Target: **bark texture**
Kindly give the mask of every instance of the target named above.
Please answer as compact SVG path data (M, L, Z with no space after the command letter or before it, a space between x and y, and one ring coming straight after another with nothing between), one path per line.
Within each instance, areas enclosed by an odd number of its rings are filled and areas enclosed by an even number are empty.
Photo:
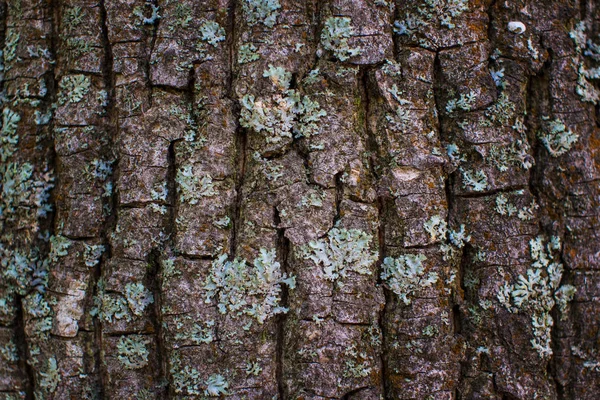
M0 399L161 399L206 398L257 399L600 399L600 91L600 3L593 0L427 0L423 2L371 0L0 0L2 124L0 137Z

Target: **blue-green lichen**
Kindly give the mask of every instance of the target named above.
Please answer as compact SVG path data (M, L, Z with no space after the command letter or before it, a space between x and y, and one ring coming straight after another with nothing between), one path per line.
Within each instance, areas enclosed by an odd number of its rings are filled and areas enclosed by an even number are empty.
M316 265L321 267L323 278L332 282L340 278L344 278L351 272L363 275L368 275L372 274L372 267L378 258L378 251L371 250L371 244L373 236L363 231L356 229L348 229L335 227L330 230L325 238L314 240L301 248L301 254L304 258L312 260Z
M284 138L301 137L310 137L320 134L318 123L321 118L327 115L325 111L320 109L319 103L312 100L307 96L302 96L297 90L289 89L292 77L291 73L280 67L269 65L269 69L264 71L263 76L270 80L278 92L267 98L259 98L250 94L244 95L241 100L242 109L240 119L241 126L266 134L266 143L280 143Z
M154 297L152 293L140 282L134 283L128 283L125 287L125 294L129 307L133 313L137 316L142 316L145 310L148 306L154 302Z
M420 289L430 287L438 281L438 273L432 272L426 275L422 262L426 260L426 256L422 254L406 254L396 258L388 257L385 258L382 266L381 278L389 289L396 294L405 305L409 305L414 294Z
M246 22L251 26L261 23L271 29L276 23L277 16L280 14L278 10L282 8L279 0L242 0L242 5L244 13L246 17Z
M81 101L89 91L91 86L91 81L88 76L80 74L68 75L62 78L59 84L58 98L58 102L60 105L64 105L68 103L77 103Z
M205 21L200 27L200 31L202 35L202 40L208 43L214 47L216 47L218 43L223 41L226 39L225 34L225 29L216 22L214 21Z
M566 127L563 121L557 118L547 123L546 128L538 133L540 140L552 157L557 157L562 155L569 151L578 140L579 136Z
M187 202L190 204L197 204L201 198L214 196L216 194L212 178L210 175L204 175L201 179L194 174L192 165L184 165L177 170L176 178L177 188L179 192L179 197L181 202Z
M550 346L551 338L551 329L553 325L553 319L550 312L558 302L560 311L564 312L568 303L572 298L576 289L571 285L565 285L559 288L564 269L559 261L561 245L560 240L556 237L552 237L546 244L541 236L530 240L530 251L532 262L531 267L527 270L525 275L520 274L514 284L505 283L497 293L497 300L511 313L526 313L530 316L533 336L531 340L532 346L542 358L547 358L553 354Z
M146 346L149 342L148 338L141 335L129 335L127 336L122 336L117 343L117 359L128 369L139 369L148 365L148 360L149 352Z
M261 324L274 315L287 312L287 308L280 306L282 284L286 284L289 288L295 288L295 277L288 277L286 273L282 272L280 263L276 261L276 254L275 249L270 250L260 249L259 256L253 260L253 267L248 266L245 260L237 258L231 261L227 260L228 256L224 253L212 263L210 273L205 282L204 288L206 292L206 303L210 303L216 298L219 312L223 314L227 313L235 317L245 315L252 317Z
M334 56L341 61L345 61L352 57L359 55L361 52L360 48L352 48L349 46L348 39L352 37L354 33L354 31L351 25L351 18L347 17L329 17L325 22L321 35L321 42L324 48L332 52Z
M241 64L249 63L260 59L260 55L257 52L257 48L251 43L247 43L241 45L238 50L238 63Z

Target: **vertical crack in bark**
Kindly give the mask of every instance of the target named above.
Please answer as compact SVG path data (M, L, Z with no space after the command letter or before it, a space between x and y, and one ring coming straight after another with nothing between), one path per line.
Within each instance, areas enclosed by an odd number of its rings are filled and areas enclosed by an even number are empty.
M235 131L236 141L236 159L237 169L235 179L235 185L236 197L234 201L232 213L232 225L230 247L230 258L234 258L237 252L237 243L239 239L239 235L241 223L241 209L243 201L243 188L246 171L247 144L248 139L247 136L248 132L238 124ZM231 39L229 46L230 61L228 96L232 103L234 108L233 113L236 123L239 121L240 113L241 108L234 92L234 72L236 68L235 61L235 33L236 35L235 25L236 13L239 8L237 5L237 0L230 0L230 9Z
M168 398L169 388L169 382L167 378L166 352L164 340L164 336L162 316L162 288L160 276L162 271L160 260L161 251L157 248L153 248L148 257L148 263L149 267L146 276L146 287L150 287L154 297L154 306L151 311L150 315L150 319L155 329L157 352L157 363L159 367L157 390L160 390L156 394L157 398Z
M49 122L47 135L42 143L42 147L48 150L48 154L47 167L54 172L54 186L50 193L50 201L52 205L52 212L45 222L45 226L40 226L40 232L45 228L54 235L54 231L56 212L56 207L54 191L60 184L59 177L57 173L56 156L53 134L55 126L54 118L52 117ZM52 109L52 105L56 103L56 93L57 83L55 73L55 67L56 63L54 62L42 78L46 85L47 90L47 94L41 102L44 113ZM56 61L58 42L58 35L57 28L59 15L56 0L51 0L48 5L49 9L49 16L51 28L50 37L50 51L53 57ZM38 125L36 136L40 138L43 127ZM48 252L48 246L45 246Z
M280 399L285 399L284 374L284 336L285 322L287 318L287 313L278 314L277 321L276 356L276 374L278 393ZM290 249L290 241L285 236L285 228L279 228L281 221L278 209L274 206L274 222L277 227L277 253L280 258L281 269L282 273L289 273L288 261ZM287 285L281 285L281 306L288 309L289 290Z
M27 379L25 383L25 400L34 400L34 388L35 384L34 373L32 368L27 360L29 360L28 353L28 347L25 330L24 321L24 313L21 296L18 296L16 302L16 313L15 318L16 324L14 328L15 334L15 343L17 347L17 352L19 360L19 367L24 375Z
M108 18L104 0L100 0L99 7L101 22L101 39L103 47L104 59L102 63L102 73L107 97L106 116L104 122L104 127L108 146L102 152L109 160L113 160L113 172L110 181L113 185L118 175L119 165L118 152L115 151L115 145L118 129L118 111L116 107L116 79L114 75L112 47L108 36ZM108 259L112 258L112 250L110 245L109 236L117 224L117 206L118 200L114 189L104 202L103 207L108 213L100 234L102 244L105 248L105 252L99 263L94 267L93 282L93 292L94 296L98 295L97 290L97 284L101 278L104 265ZM103 338L102 323L97 314L93 317L94 333L94 339L97 351L95 368L100 378L101 398L104 398L107 390L108 375L103 358Z
M241 229L241 211L243 200L243 187L246 173L247 139L247 132L239 126L236 128L237 150L237 167L235 188L236 192L236 198L234 204L232 215L232 226L230 250L230 258L234 259L237 251L237 243L239 239L239 233ZM239 115L236 111L235 116Z
M364 128L367 141L366 145L370 155L369 164L370 170L376 190L376 197L375 201L378 212L378 220L377 243L379 256L376 265L381 266L387 251L385 243L385 227L384 220L386 213L385 203L380 190L379 183L380 173L377 171L380 166L380 157L379 150L376 139L376 133L371 131L369 123L369 119L371 110L369 84L369 72L373 69L370 67L361 68L361 101L364 124ZM383 308L379 313L377 322L382 336L382 348L380 349L381 375L382 379L381 382L384 400L389 398L388 393L387 374L387 364L383 349L387 339L384 333L384 327L385 315L388 304L389 296L388 291L384 288L384 293L385 303ZM380 281L380 271L378 268L377 273L377 280ZM355 393L361 390L365 388L358 388Z
M175 151L175 144L181 140L181 139L170 142L167 154L167 172L166 176L167 192L167 205L169 209L168 213L167 224L165 232L169 242L173 244L176 233L176 219L178 215L178 206L176 188L177 161Z
M144 62L144 74L146 81L146 85L147 89L151 92L152 87L151 72L151 64L152 56L155 46L159 29L161 18L157 18L151 26L151 33L150 42L146 39L144 43L146 50ZM152 108L153 104L153 95L148 96L149 105L148 103L148 109ZM157 1L151 1L151 4L156 5Z
M229 29L228 29L231 33L229 39L227 43L229 55L229 72L227 84L227 89L228 97L233 100L235 96L234 97L233 73L232 73L235 69L235 63L236 57L235 53L236 33L236 26L235 22L237 6L237 0L230 0L228 8L229 10L228 19Z

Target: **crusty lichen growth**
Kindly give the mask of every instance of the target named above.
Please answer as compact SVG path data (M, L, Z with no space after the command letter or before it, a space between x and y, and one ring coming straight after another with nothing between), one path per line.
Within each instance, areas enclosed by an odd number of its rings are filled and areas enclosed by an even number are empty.
M139 335L130 335L128 336L122 336L119 340L117 347L118 354L117 357L122 364L128 369L139 369L148 365L148 360L149 352L146 346L149 342L149 340L143 336Z
M142 316L144 311L148 306L154 302L154 295L140 282L135 283L130 283L126 285L125 289L125 293L129 307L133 313L137 316Z
M531 268L527 270L526 276L521 274L514 284L504 283L497 295L499 302L511 313L525 312L531 316L531 323L533 334L532 345L542 358L548 358L553 354L550 346L553 321L550 313L557 301L561 312L565 311L567 302L571 300L575 292L575 288L570 285L565 285L559 288L564 268L558 260L561 246L560 240L555 236L545 245L542 236L530 240L530 252L532 261Z
M371 244L373 236L357 229L348 229L335 227L330 230L325 238L314 240L301 248L301 256L312 261L317 265L322 267L323 278L332 282L345 277L351 272L366 275L372 274L372 265L378 260L378 251L371 251Z
M253 262L253 268L247 265L246 260L237 258L232 261L227 260L227 254L222 255L212 263L210 273L205 282L204 289L207 290L206 303L210 303L216 298L219 311L223 314L228 313L234 317L245 315L255 318L261 324L274 315L288 312L287 308L280 306L282 284L286 284L289 288L295 288L295 277L288 277L286 273L282 272L280 263L276 261L276 254L275 249L270 250L260 249L260 254Z
M361 52L360 48L352 48L349 46L348 39L352 37L354 33L354 31L351 25L351 18L345 17L329 17L325 22L323 30L321 34L321 42L324 48L330 51L341 61L345 61L352 57L360 54Z
M281 7L279 0L242 0L242 5L245 15L247 23L252 26L260 23L272 29L276 22L277 17L279 14L279 10Z
M566 127L563 121L556 119L548 122L546 128L538 133L540 140L544 145L552 157L557 157L562 155L569 151L578 140L579 136Z
M432 24L438 24L449 29L455 28L454 19L458 17L468 10L468 0L425 0L423 3L416 6L416 12L407 12L403 20L394 21L394 30L397 35L407 35L413 40L417 40L418 33L422 30L433 27ZM421 39L420 43L425 45L429 43L425 39Z
M64 77L59 83L58 102L61 106L68 103L77 103L81 101L90 90L91 85L91 81L89 77L84 75L79 74L77 75L69 75Z
M385 258L382 266L381 278L389 289L394 292L405 305L410 305L412 296L420 289L430 287L438 281L438 273L432 272L426 275L422 262L426 260L426 256L422 254L406 254L396 258L388 257Z
M56 357L52 357L47 360L44 370L39 371L38 389L36 387L35 397L42 399L47 397L47 395L55 392L61 380L61 375L58 368Z
M269 65L269 69L264 71L263 77L268 78L277 90L275 94L268 98L259 98L250 94L244 95L240 101L242 106L240 121L241 126L266 134L266 143L278 143L287 138L291 139L294 135L298 137L310 137L320 133L319 120L327 115L325 111L320 109L319 103L312 100L307 96L303 96L296 90L290 88L292 74L283 68Z
M214 196L216 192L214 189L213 179L210 175L206 175L201 178L194 174L193 167L190 165L182 165L177 171L176 177L177 189L179 193L180 202L187 202L193 205L198 203L201 198Z

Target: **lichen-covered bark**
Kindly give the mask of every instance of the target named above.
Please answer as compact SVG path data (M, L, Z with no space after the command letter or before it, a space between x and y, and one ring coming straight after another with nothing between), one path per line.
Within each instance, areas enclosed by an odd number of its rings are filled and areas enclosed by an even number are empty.
M162 399L179 398L294 399L595 399L600 398L600 294L598 216L600 211L598 102L600 6L594 1L395 0L147 0L0 0L0 80L2 115L0 141L0 399Z

